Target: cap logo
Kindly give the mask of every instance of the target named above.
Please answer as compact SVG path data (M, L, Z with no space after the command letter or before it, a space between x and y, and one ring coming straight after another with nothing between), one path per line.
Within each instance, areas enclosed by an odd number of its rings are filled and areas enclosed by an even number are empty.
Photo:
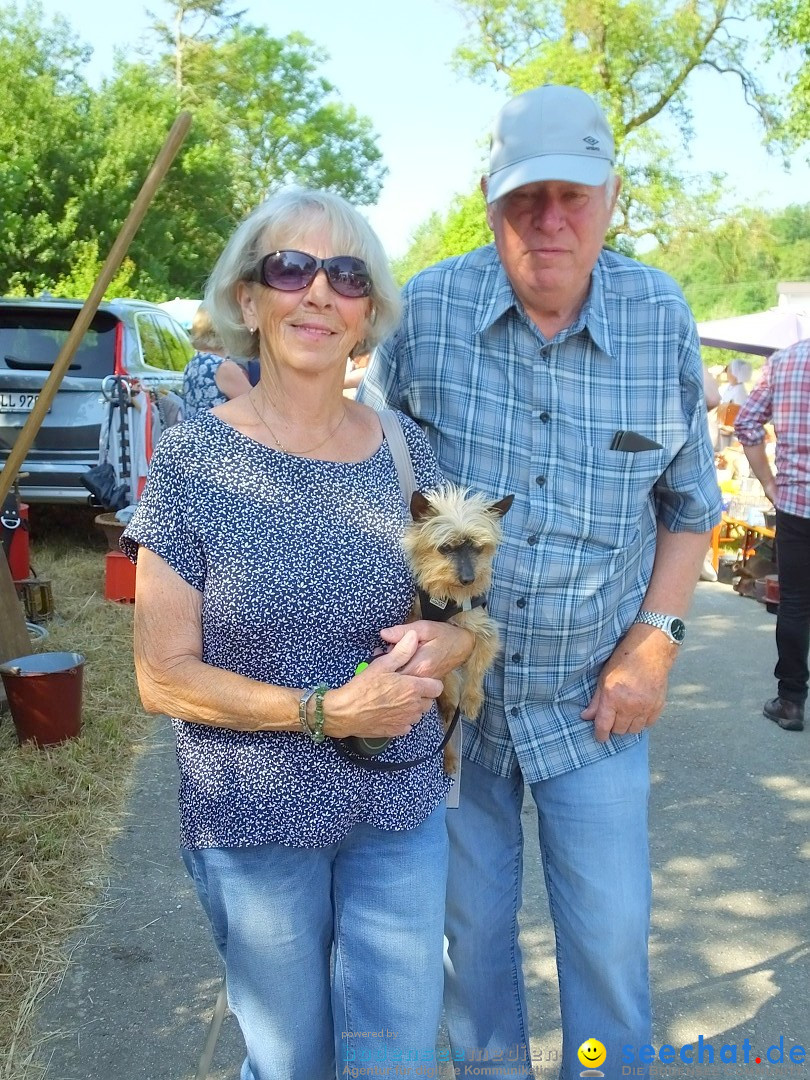
M586 145L588 150L597 151L599 150L599 141L592 136L588 136L583 139Z

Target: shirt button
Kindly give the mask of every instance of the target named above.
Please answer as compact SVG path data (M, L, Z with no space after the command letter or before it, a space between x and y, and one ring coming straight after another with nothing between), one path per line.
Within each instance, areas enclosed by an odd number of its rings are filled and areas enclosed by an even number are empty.
M516 606L519 608L524 608L526 605L526 599L524 598L519 598L516 602Z
M535 546L538 542L538 537L533 534L528 537L527 542L530 546Z
M539 414L539 420L543 423L547 423L550 419L550 414L545 411Z
M519 715L519 711L517 707L512 707L510 711L511 716L516 717Z
M512 655L511 660L516 664L522 662L522 655L517 652Z
M539 487L543 487L546 482L546 478L543 476L536 476L536 483Z

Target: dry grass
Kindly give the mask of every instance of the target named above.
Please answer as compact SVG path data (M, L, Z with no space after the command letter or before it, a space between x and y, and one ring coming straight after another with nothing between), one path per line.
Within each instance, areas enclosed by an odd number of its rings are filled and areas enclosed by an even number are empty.
M132 773L134 757L152 722L139 708L132 664L132 607L104 601L104 540L92 523L92 513L31 508L31 561L39 576L51 578L56 616L48 625L49 638L38 647L47 651L78 651L86 657L81 737L45 750L17 745L9 713L0 722L0 1078L18 1080L37 1074L31 1066L33 1022L39 1000L58 980L68 961L66 949L71 933L83 923L104 882L106 849L115 832Z

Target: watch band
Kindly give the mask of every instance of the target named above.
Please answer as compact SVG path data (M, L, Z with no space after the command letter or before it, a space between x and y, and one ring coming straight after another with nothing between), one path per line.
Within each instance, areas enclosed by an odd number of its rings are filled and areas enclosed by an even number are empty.
M684 641L686 629L685 624L680 617L642 610L638 614L633 623L640 623L652 626L664 632L674 644L679 645Z

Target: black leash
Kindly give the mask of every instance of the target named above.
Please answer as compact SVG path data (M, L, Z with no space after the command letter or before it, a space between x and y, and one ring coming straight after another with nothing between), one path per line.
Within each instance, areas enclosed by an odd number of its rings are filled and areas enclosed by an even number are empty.
M405 770L427 762L435 755L441 753L450 741L460 718L460 706L457 706L452 719L439 746L432 752L419 758L404 762L384 762L377 760L375 754L382 752L391 740L379 740L382 744L379 749L357 750L358 745L372 743L377 740L363 740L356 737L333 741L336 752L342 757L360 767L371 771L394 772ZM480 594L469 599L460 604L448 599L432 597L420 587L418 591L422 618L432 621L446 622L454 615L480 607L486 607L487 601L486 594Z
M396 772L415 767L426 762L444 750L451 738L460 718L460 707L457 706L452 719L440 743L436 749L419 758L403 762L391 762L379 761L376 757L354 752L350 749L351 739L342 740L338 739L333 739L333 745L338 755L361 768L371 771L390 772Z

